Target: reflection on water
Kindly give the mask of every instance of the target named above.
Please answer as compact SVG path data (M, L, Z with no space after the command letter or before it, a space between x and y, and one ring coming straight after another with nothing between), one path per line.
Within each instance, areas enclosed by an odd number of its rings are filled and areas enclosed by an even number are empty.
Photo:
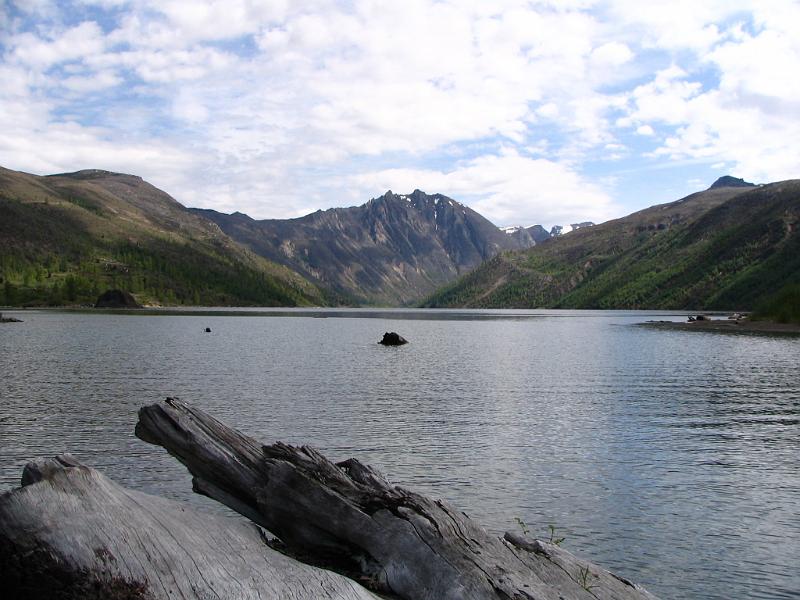
M0 487L16 486L22 466L29 459L69 451L126 485L219 510L212 502L193 495L187 473L176 461L132 436L138 407L174 395L191 402L261 440L313 444L335 459L354 456L383 470L393 482L448 499L495 532L514 528L517 516L542 536L553 523L567 548L642 583L664 598L791 598L799 591L800 413L800 339L658 331L628 326L660 314L548 311L345 311L249 310L245 319L228 311L183 311L161 315L34 312L18 313L26 322L0 327ZM384 331L396 330L412 344L391 349L376 344Z

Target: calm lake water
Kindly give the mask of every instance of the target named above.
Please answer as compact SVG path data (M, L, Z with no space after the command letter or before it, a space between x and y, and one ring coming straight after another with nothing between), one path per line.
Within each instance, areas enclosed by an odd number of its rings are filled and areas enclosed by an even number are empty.
M26 322L0 326L0 490L15 487L25 461L68 451L125 485L218 510L213 502L192 494L189 476L178 462L133 436L137 408L177 395L260 440L314 445L336 460L354 456L381 469L393 482L448 500L495 532L518 528L516 517L525 522L533 534L547 538L552 523L566 548L642 584L663 598L799 598L800 586L800 338L654 330L634 325L649 319L685 319L665 313L565 311L454 311L247 310L173 314L94 314L47 311L5 312ZM376 344L383 332L394 330L412 343L389 349Z

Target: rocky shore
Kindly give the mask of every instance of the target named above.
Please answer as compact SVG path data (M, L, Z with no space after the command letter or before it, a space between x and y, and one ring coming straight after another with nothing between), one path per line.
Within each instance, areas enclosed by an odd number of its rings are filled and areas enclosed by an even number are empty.
M756 334L769 334L800 335L800 324L786 323L779 323L770 321L752 320L746 318L736 319L705 319L686 322L664 321L649 321L641 325L670 330Z

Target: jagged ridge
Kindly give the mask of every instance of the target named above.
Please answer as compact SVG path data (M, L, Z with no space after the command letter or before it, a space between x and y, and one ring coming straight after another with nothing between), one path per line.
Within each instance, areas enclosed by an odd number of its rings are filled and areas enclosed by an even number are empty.
M196 211L215 222L229 235L262 256L291 268L355 302L391 305L412 303L503 250L523 247L476 212L455 200L439 194L429 195L416 189L412 194L396 194L391 191L360 206L319 211L297 219L256 221L242 214L227 215L210 210Z

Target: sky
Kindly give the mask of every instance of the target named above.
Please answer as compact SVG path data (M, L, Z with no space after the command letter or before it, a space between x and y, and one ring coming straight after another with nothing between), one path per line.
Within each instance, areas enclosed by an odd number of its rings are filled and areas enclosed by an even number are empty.
M798 0L546 1L488 0L219 0L0 0L0 166L40 175L94 168L139 175L186 205L247 214L255 218L289 218L332 207L359 205L388 191L442 193L472 207L498 226L600 222L707 188L718 176L729 174L759 183L800 177L800 8Z

